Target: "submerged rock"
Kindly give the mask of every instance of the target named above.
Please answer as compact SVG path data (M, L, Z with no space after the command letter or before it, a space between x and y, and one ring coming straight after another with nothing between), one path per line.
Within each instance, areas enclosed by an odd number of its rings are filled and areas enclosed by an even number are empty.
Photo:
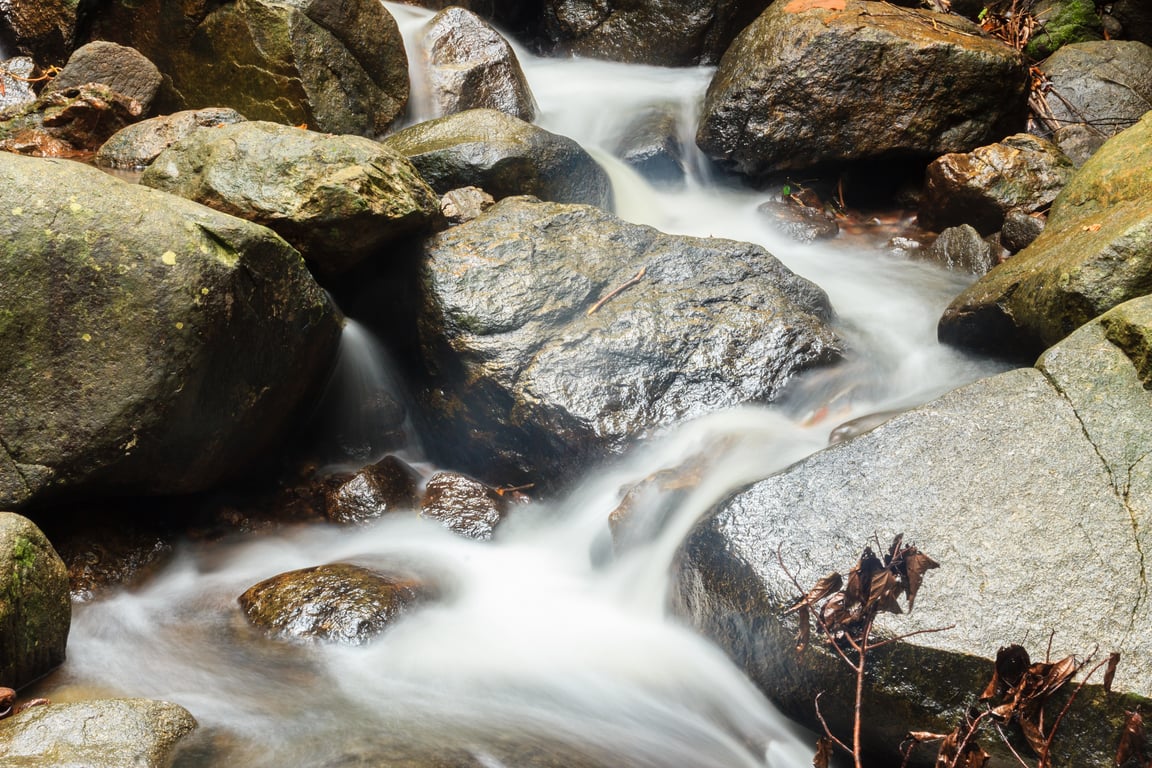
M680 141L678 119L672 105L664 107L654 107L641 112L628 124L615 149L615 154L649 181L659 184L670 184L681 183L685 180L684 152Z
M107 168L141 170L149 166L159 154L173 144L200 128L211 128L244 121L244 117L234 110L227 108L207 108L198 110L186 110L170 115L155 117L127 126L113 134L99 149L93 159L96 165Z
M971 226L966 224L945 229L929 247L920 251L919 255L948 269L980 276L986 273L996 265L998 259L987 241Z
M779 201L769 201L758 206L757 212L764 215L772 227L798 242L807 244L819 239L835 238L839 233L839 225L821 209L806 205L800 205Z
M71 616L67 574L62 560L37 526L22 516L0 511L0 686L19 688L46 674L64 661Z
M424 398L447 463L494 482L559 485L574 477L591 461L673 423L735 404L773 401L792 377L804 369L837 361L841 342L824 321L831 313L825 293L787 269L761 247L734 241L673 236L622 221L594 207L545 203L529 198L509 198L472 220L440 234L426 242L420 326L423 350L433 377Z

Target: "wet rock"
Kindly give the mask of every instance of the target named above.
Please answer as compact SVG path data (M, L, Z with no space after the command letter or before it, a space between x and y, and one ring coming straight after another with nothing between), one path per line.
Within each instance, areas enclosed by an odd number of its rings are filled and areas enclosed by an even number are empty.
M768 201L758 206L757 211L765 216L772 227L798 242L807 244L819 239L828 239L839 235L839 225L821 209L805 205L799 205L778 201Z
M96 41L82 46L71 55L67 63L56 77L45 86L44 92L65 91L71 88L77 88L87 83L97 83L140 103L143 115L148 113L162 81L161 74L154 64L134 49L105 41Z
M422 282L425 291L419 323L423 350L433 377L425 397L428 417L442 436L445 463L499 483L558 485L577 475L586 464L664 426L738 403L772 401L797 372L840 359L840 341L824 322L831 312L822 290L790 272L761 247L727 240L668 236L651 228L628 224L594 207L544 203L528 198L508 198L474 220L452 228L426 242Z
M1014 209L1029 213L1047 209L1075 171L1072 163L1057 146L1046 140L1027 134L1016 134L997 143L976 149L970 153L953 153L938 158L927 167L925 189L919 212L919 222L934 231L967 223L985 236L1001 229L1008 211Z
M1120 303L1148 293L1152 273L1152 114L1135 126L1109 140L1071 179L1053 204L1046 227L1031 244L962 292L946 309L939 323L939 337L950 344L1024 358L1036 355L1088 321Z
M11 40L20 52L31 57L45 66L62 65L68 57L76 40L78 15L93 4L85 0L0 0L0 39Z
M544 130L497 110L484 109L466 111L416 125L385 138L384 145L408 157L428 183L439 195L464 186L480 187L497 199L515 195L531 195L554 202L581 203L606 207L611 206L611 185L603 169L573 140Z
M0 119L7 110L20 107L35 101L37 95L30 81L35 75L37 69L34 61L29 57L14 57L0 62Z
M463 187L454 190L450 190L441 197L441 213L450 224L458 224L475 218L492 206L496 202L492 196L478 187Z
M0 150L42 156L64 156L93 152L118 130L138 120L144 112L140 103L99 84L87 84L77 87L43 94L34 101L4 114L0 119Z
M1101 18L1094 0L1040 0L1031 8L1031 13L1041 23L1033 32L1024 50L1031 59L1038 61L1046 58L1065 45L1104 39Z
M903 411L880 411L844 422L833 429L829 435L829 444L833 445L866 433L897 416Z
M641 0L637 2L603 2L599 0L547 0L543 10L545 33L557 50L568 54L615 61L673 66L716 63L739 31L767 6L769 0L742 2L738 0Z
M979 275L985 274L998 263L998 254L993 252L988 242L971 226L966 224L945 229L928 248L921 250L920 255L927 260L933 261L950 270Z
M338 273L377 253L384 244L431 225L440 212L437 197L405 158L372 140L355 136L334 136L261 121L244 121L205 131L195 131L160 154L141 177L140 183L202 203L215 209L269 227L286 239L322 272Z
M341 322L329 298L310 277L299 255L270 230L157 191L125 183L78 163L0 155L0 242L7 244L2 279L6 287L5 322L0 327L0 409L5 413L0 458L0 504L11 507L41 500L48 495L114 489L126 493L177 493L203 490L246 471L279 445L328 372L336 350Z
M1108 138L1133 125L1147 112L1152 101L1152 47L1139 42L1111 40L1066 45L1041 64L1040 69L1050 80L1051 88L1043 97L1059 128L1052 139L1076 162L1081 163Z
M364 645L385 630L389 624L432 594L426 585L412 578L391 575L353 564L335 563L287 572L255 584L237 599L250 623L273 636L285 639L319 641L352 645Z
M141 0L131 3L104 3L93 14L93 36L137 48L171 81L162 106L169 111L210 107L230 107L251 119L306 127L335 134L381 136L405 107L408 97L407 62L400 34L393 18L377 0L239 0L222 4L203 0Z
M1030 245L1043 230L1046 223L1046 217L1038 215L1025 213L1021 211L1008 211L1001 232L1001 242L1010 253L1017 253Z
M149 119L128 126L116 132L97 151L93 161L99 166L108 168L141 170L151 164L161 152L200 128L211 128L244 121L246 118L230 108L206 108L198 110L188 110Z
M428 480L420 509L420 517L438 521L445 527L465 537L481 540L491 539L496 527L507 513L509 498L490 487L472 478L454 472L439 472Z
M947 152L966 152L1024 128L1027 97L1027 73L1020 54L960 17L915 9L877 15L868 1L846 0L845 10L797 10L797 3L775 2L742 32L726 53L708 89L696 139L705 154L742 173L756 177L772 172L871 158L901 156L935 157Z
M528 122L535 120L537 108L533 95L513 49L499 33L473 12L457 7L450 7L438 13L428 23L423 42L427 59L427 73L437 114L441 116L476 108L496 109Z
M11 688L19 688L46 674L64 661L71 616L67 575L63 562L39 528L28 519L12 513L0 512L0 639L0 685Z
M354 524L370 521L388 512L416 510L420 503L419 487L420 475L411 466L394 456L389 455L372 465L365 467L328 490L326 494L326 517L337 523Z
M673 184L683 182L685 177L684 157L683 148L680 142L677 116L671 107L654 107L640 113L628 125L615 150L615 154L649 181L658 184Z
M171 765L177 744L197 727L196 721L187 710L173 703L140 699L98 699L79 702L33 707L0 723L0 761L12 766L83 766L87 768L166 768Z

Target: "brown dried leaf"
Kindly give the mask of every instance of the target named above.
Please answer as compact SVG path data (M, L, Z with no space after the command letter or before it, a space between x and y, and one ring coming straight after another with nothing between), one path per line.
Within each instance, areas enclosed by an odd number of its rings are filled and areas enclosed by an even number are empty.
M1120 658L1120 652L1113 652L1109 656L1104 675L1103 682L1103 686L1106 692L1110 693L1112 688L1113 681Z
M843 582L843 577L837 572L832 572L819 580L816 585L783 613L786 615L803 607L810 606L841 589Z
M906 571L909 612L913 609L916 595L923 581L924 574L927 570L938 568L939 564L928 556L920 552L914 547L908 547L903 556Z
M980 696L980 700L989 700L1017 687L1021 681L1030 664L1030 659L1026 649L1019 645L1015 644L998 649L993 677Z
M849 609L855 605L867 605L873 576L877 572L884 569L884 565L875 555L870 547L865 547L856 565L850 570L847 585L844 591L845 597L845 607Z
M1127 711L1127 716L1115 758L1115 764L1121 768L1134 759L1137 765L1143 765L1147 744L1146 735L1141 714L1137 711Z
M865 607L865 611L886 612L897 614L904 613L897 600L900 589L900 582L892 571L885 569L873 574L871 585L869 589L869 598Z
M1047 742L1046 738L1041 730L1038 722L1030 718L1018 718L1018 723L1025 738L1034 752L1043 759L1045 755L1047 747Z
M835 11L844 10L846 6L846 0L792 0L784 7L784 11L788 13L799 13L810 10L816 9L837 10Z
M991 757L979 746L973 734L977 723L977 716L970 710L960 725L951 733L946 736L940 746L935 764L937 768L982 768Z
M810 608L806 605L802 605L798 613L799 625L796 640L796 649L797 653L803 653L809 645L811 631L810 620Z
M833 752L833 743L831 739L826 736L823 736L818 739L816 752L812 761L813 768L828 768Z

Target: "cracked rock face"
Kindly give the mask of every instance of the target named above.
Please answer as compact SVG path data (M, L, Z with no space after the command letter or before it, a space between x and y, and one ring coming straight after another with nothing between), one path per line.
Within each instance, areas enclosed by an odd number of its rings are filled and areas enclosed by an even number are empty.
M814 727L813 691L828 690L820 705L833 723L847 723L852 696L850 674L842 663L815 651L798 664L792 650L795 621L780 614L799 594L780 566L776 553L806 588L830 571L848 572L865 545L884 547L899 532L942 565L928 575L911 614L885 618L884 632L903 633L955 625L946 631L915 636L879 657L869 682L871 745L893 753L907 729L948 732L987 682L998 647L1021 642L1040 658L1053 631L1052 657L1121 651L1117 687L1142 694L1152 689L1152 645L1144 556L1152 546L1152 397L1148 392L1152 298L1124 304L1045 353L1036 368L1014 370L973 384L895 418L864 435L832 447L739 494L707 520L687 546L680 590L682 609L736 658L779 705ZM1110 765L1123 717L1119 701L1090 692L1056 743L1069 765Z

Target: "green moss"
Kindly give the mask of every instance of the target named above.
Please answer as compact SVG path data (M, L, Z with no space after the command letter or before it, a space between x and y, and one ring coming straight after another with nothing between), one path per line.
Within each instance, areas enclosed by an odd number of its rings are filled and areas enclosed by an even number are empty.
M1059 48L1068 44L1102 39L1102 23L1093 0L1062 0L1052 5L1050 14L1042 13L1038 17L1043 26L1035 34L1024 50L1025 54L1035 60L1040 60L1048 57Z

